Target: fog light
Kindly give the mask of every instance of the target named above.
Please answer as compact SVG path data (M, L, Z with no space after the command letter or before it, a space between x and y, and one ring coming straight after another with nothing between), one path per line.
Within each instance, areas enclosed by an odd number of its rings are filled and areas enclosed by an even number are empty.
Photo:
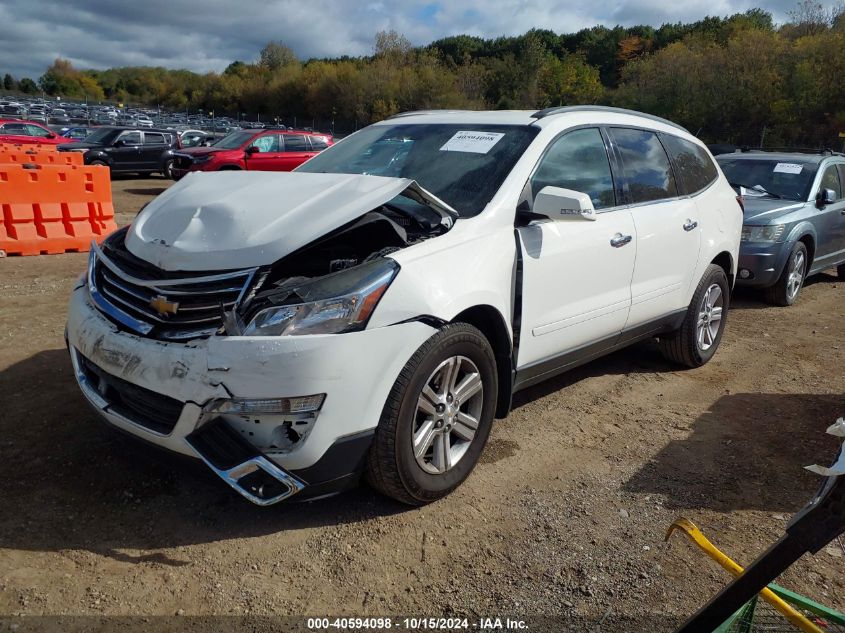
M744 279L748 279L752 276L751 272L747 269L740 269L739 274L740 278Z
M225 414L255 415L266 414L294 414L314 412L319 411L324 401L326 393L306 396L279 398L257 399L248 399L236 398L217 402L209 410L213 412Z

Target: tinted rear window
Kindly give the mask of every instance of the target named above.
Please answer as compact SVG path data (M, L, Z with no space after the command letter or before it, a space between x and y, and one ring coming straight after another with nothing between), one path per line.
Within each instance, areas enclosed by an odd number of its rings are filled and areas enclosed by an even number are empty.
M311 150L304 136L302 135L282 135L284 140L284 151L289 152L306 152Z
M623 165L622 179L633 204L676 197L678 193L670 161L656 134L650 131L622 128L611 128L611 134L619 149Z
M661 140L673 161L681 193L687 195L696 193L706 188L716 180L719 172L705 149L689 141L667 134L661 134Z
M324 137L314 136L309 137L312 149L316 151L324 149L328 147L328 145Z

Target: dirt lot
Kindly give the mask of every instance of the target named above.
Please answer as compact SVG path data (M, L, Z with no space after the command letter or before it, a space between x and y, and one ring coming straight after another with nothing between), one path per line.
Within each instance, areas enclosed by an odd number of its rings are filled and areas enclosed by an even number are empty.
M429 507L408 510L364 488L333 499L261 509L249 505L200 466L137 445L95 422L75 387L63 341L66 298L87 257L83 254L0 259L0 456L0 614L313 614L512 615L557 614L605 619L604 630L661 630L663 618L689 615L726 581L726 574L679 535L664 544L665 528L678 516L687 516L728 553L746 564L782 533L788 519L812 494L821 480L801 467L833 460L838 443L823 430L845 412L845 284L826 274L812 280L793 309L770 308L745 292L736 297L721 349L710 364L696 371L679 371L662 360L653 344L643 344L592 363L520 395L512 415L496 424L480 467L454 495ZM804 557L779 582L831 606L845 610L844 551L836 544L815 557ZM170 183L152 178L114 182L120 223L128 223L141 205Z

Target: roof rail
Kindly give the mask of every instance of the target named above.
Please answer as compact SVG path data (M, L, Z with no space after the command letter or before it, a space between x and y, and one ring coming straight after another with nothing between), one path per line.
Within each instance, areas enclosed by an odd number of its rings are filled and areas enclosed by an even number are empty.
M386 118L388 120L410 116L421 115L433 115L438 114L459 113L470 112L466 110L448 109L428 109L430 110L407 111L396 114Z
M792 153L798 153L815 154L837 156L845 156L843 152L838 152L829 148L818 148L796 147L782 146L784 147L755 147L743 146L736 149L743 153L756 151L763 152Z
M533 118L540 119L548 116L576 112L602 112L633 115L645 118L668 125L689 133L687 129L678 124L658 116L628 109L596 105L579 105L577 106L567 106L553 107L540 110L531 115Z

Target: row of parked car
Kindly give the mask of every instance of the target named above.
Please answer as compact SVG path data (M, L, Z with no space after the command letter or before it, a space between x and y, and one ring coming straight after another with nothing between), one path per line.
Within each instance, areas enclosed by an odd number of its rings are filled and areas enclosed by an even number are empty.
M233 489L262 506L293 496L320 497L352 487L362 475L379 491L410 505L422 505L447 495L464 481L480 459L494 418L508 416L513 393L637 341L655 337L665 357L678 366L700 367L713 358L723 338L734 284L766 285L775 304L794 303L806 275L835 266L845 279L845 156L838 154L739 152L714 157L704 144L682 127L658 117L612 108L581 106L526 112L420 112L396 116L368 127L317 154L331 139L290 131L239 132L211 147L175 153L191 158L173 173L185 178L149 204L130 225L93 248L86 275L70 299L67 340L77 380L90 405L112 425L162 447L201 459ZM290 173L250 172L253 160L294 147L307 160ZM222 173L183 175L211 164Z

